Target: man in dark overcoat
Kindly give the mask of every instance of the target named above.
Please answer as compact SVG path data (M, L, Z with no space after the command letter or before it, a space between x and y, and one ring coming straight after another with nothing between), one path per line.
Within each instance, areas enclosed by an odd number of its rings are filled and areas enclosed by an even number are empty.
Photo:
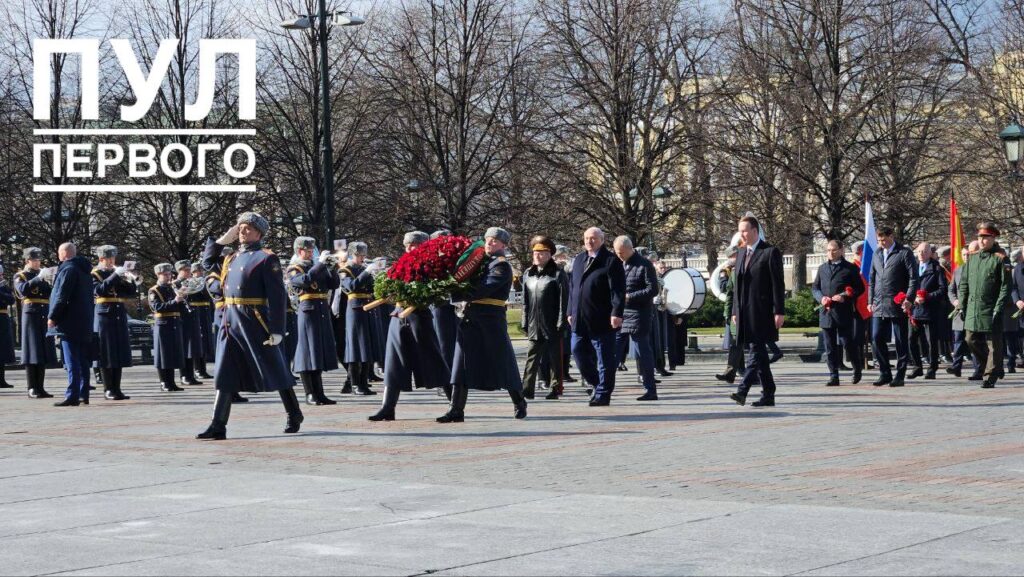
M842 356L844 349L853 366L853 384L858 383L861 377L863 362L860 356L860 348L854 337L856 309L856 301L865 290L858 267L844 259L844 248L841 241L835 239L828 241L827 250L828 260L819 267L812 286L812 293L816 301L820 304L819 323L825 344L826 360L830 376L827 386L839 386L839 369L842 363Z

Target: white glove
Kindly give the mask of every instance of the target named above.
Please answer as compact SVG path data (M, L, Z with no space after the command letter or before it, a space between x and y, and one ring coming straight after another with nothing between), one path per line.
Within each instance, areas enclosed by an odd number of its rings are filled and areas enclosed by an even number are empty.
M55 275L57 271L57 267L49 267L41 270L39 276L42 280L48 284L52 285L55 279Z
M230 228L220 237L216 241L217 244L224 246L232 244L238 239L239 235L238 231L239 229L237 224Z
M380 264L376 262L373 262L366 267L365 271L372 275L376 275L382 268Z
M279 334L271 334L270 336L263 344L270 346L276 346L280 344L283 340L283 336Z
M113 274L120 277L123 277L127 271L125 267L123 266L119 266L114 269Z
M323 252L319 255L318 262L326 264L334 258L331 252Z

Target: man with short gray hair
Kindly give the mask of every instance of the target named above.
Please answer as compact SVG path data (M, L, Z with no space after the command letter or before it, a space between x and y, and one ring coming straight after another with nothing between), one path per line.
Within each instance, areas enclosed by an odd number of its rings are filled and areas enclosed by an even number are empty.
M72 243L64 243L59 248L58 254L61 262L53 282L53 289L50 295L47 326L49 335L60 338L68 384L64 401L54 404L60 407L77 406L81 404L89 404L90 356L93 334L93 319L94 309L92 281L90 275L91 265L88 259L77 255L77 247Z
M659 294L657 276L653 264L634 249L630 237L622 235L616 238L613 245L615 253L622 262L625 275L623 324L616 337L619 364L625 361L628 349L632 349L637 361L637 367L646 393L636 399L639 401L653 401L658 399L654 374L654 358L651 337L654 318L652 314L654 296Z

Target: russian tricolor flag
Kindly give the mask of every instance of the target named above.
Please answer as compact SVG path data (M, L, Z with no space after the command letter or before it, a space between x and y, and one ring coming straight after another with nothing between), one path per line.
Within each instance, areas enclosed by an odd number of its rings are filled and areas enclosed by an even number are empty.
M861 273L865 279L870 278L870 274L873 256L877 250L878 246L877 236L870 202L865 202L865 236L861 261Z

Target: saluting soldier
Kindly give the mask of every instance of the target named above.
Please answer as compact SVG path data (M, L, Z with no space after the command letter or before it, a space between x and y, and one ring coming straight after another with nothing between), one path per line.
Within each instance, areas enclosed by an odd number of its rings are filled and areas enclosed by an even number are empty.
M216 389L213 419L209 427L197 435L197 439L222 440L226 438L226 428L230 413L233 393L239 391L266 392L277 391L287 412L286 433L297 433L304 419L294 388L295 382L287 366L282 347L286 323L286 303L288 299L279 258L270 250L264 248L262 241L269 229L269 222L262 216L253 212L245 212L238 217L236 224L217 240L208 239L204 252L204 262L208 262L222 251L224 246L239 241L239 250L224 260L223 289L225 305L217 347L217 363L214 376Z
M377 359L376 355L379 326L374 316L362 308L374 299L374 276L378 271L378 264L365 265L368 248L364 242L353 242L348 247L353 261L340 270L342 291L346 292L347 299L345 363L347 363L351 384L358 394L369 395L377 394L368 388L370 374Z
M203 355L203 345L200 324L201 320L197 312L198 307L193 307L193 302L205 299L197 293L188 294L184 294L184 303L180 313L182 342L184 359L181 369L180 383L187 385L198 385L203 384L196 379L195 368L197 361L201 360ZM175 291L182 291L186 285L185 281L191 278L191 262L187 260L180 260L175 263L177 277L172 284Z
M21 342L22 362L25 367L28 386L28 397L33 398L49 398L53 397L44 388L46 365L57 364L54 338L46 336L49 299L52 288L52 277L48 283L40 271L42 252L38 247L30 247L23 250L25 265L24 269L15 275L14 293L21 301L22 308L21 319Z
M204 287L189 302L195 313L202 342L202 353L195 363L194 369L198 377L206 379L214 378L207 372L207 362L215 362L215 343L213 331L213 306L212 297L206 288L204 279ZM191 263L191 276L195 278L204 278L201 261Z
M5 380L5 366L16 362L14 347L13 329L10 316L10 308L16 301L13 290L4 274L4 268L0 264L0 388L14 388Z
M505 260L505 249L511 238L510 233L500 227L490 227L485 233L485 251L488 258L482 275L475 282L470 293L456 297L467 302L463 318L459 328L457 344L452 371L452 393L449 411L436 420L441 423L462 422L469 389L486 390L506 389L514 404L514 417L520 419L527 417L527 402L523 395L522 383L511 341L507 331L506 303L511 290L513 277L511 265Z
M405 318L399 318L398 314L403 308L398 304L390 314L384 366L384 395L381 410L369 417L369 421L393 421L401 390L411 391L413 378L417 388L446 388L450 386L450 369L444 358L435 332L431 310L418 308ZM406 252L410 252L429 239L425 232L415 231L404 234L403 242Z
M117 248L111 245L103 245L96 249L98 264L91 271L95 304L93 330L98 339L97 357L93 365L101 372L105 398L109 400L125 400L130 399L121 391L121 381L123 368L132 366L132 355L128 321L127 305L136 302L138 297L138 288L134 280L134 276L122 266L116 267Z
M307 404L322 405L333 405L337 402L328 398L324 392L322 376L323 371L337 370L338 364L330 308L328 303L329 291L339 288L340 278L333 263L336 257L328 252L322 253L314 265L313 258L315 239L307 236L296 237L293 246L294 254L286 273L286 281L298 295L297 344L294 360L294 370L298 372L303 385Z
M226 304L223 295L223 286L222 271L227 269L223 265L225 260L234 253L234 248L225 245L219 254L213 254L208 258L204 257L201 262L203 267L207 272L205 280L205 286L213 304L212 311L212 323L214 354L213 359L216 364L216 347L219 340L220 328L222 323L224 309ZM235 392L232 399L232 403L247 403L248 399Z
M154 367L157 369L161 384L161 391L171 392L184 390L175 384L174 373L185 365L182 337L181 315L184 308L185 295L173 288L174 266L169 263L159 263L153 268L158 282L147 291L147 299L154 316L153 335L153 351Z

